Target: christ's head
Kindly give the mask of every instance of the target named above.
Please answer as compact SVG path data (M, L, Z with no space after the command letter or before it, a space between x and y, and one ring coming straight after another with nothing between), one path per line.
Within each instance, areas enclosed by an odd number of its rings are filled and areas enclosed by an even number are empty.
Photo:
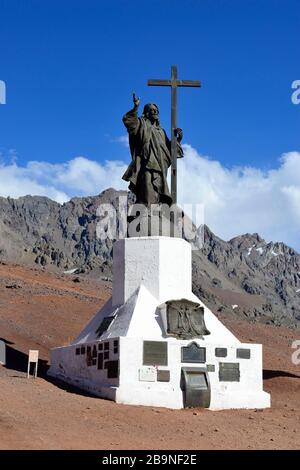
M143 116L144 116L148 119L149 119L152 124L156 123L159 124L159 110L157 105L153 103L149 103L144 106Z

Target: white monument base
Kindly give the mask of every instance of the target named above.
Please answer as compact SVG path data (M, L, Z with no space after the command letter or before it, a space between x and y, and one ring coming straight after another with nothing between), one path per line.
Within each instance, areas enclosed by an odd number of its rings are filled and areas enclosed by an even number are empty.
M206 407L212 410L234 408L264 408L270 406L270 395L263 391L262 372L262 346L255 344L242 344L191 291L191 246L180 238L155 237L121 239L114 244L113 269L113 295L70 346L56 348L51 351L51 365L48 374L101 397L112 399L119 403L165 407L177 409L189 406ZM181 299L194 302L204 307L204 321L211 334L187 339L180 339L168 331L168 316L166 302Z

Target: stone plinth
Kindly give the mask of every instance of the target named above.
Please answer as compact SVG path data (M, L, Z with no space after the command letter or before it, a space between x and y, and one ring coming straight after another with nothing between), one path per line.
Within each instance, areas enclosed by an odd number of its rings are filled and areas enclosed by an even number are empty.
M119 403L180 408L188 406L204 406L213 409L240 408L262 408L270 406L270 395L264 392L262 386L262 346L253 344L242 344L191 291L191 247L186 241L177 238L159 237L141 237L121 240L114 244L113 259L113 295L70 346L53 349L51 353L51 366L49 374L93 393L98 396L112 399ZM166 301L185 299L197 303L203 308L205 324L211 334L199 338L179 339L169 334L166 327ZM197 361L191 356L186 357L182 352L193 350L200 353Z

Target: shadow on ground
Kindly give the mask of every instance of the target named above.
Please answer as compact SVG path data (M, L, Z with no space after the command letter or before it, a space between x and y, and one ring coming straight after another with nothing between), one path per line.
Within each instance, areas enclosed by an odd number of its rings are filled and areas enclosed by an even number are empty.
M287 371L275 370L263 370L263 379L266 380L279 377L283 377L298 378L300 379L300 376L293 373Z
M5 357L6 355L4 367L7 369L17 371L22 373L27 374L28 362L28 355L10 346L10 345L14 343L3 338L0 339L5 343ZM47 371L49 370L50 366L46 360L39 359L38 363L38 367L37 376L65 391L71 393L89 397L96 397L88 392L80 389L77 387L66 383L61 380L47 375ZM31 364L30 373L33 374L34 370L34 364Z
M5 367L8 369L14 370L19 372L23 372L27 374L28 362L28 355L10 346L10 344L15 344L3 339L2 340L6 345L6 350ZM46 360L39 359L38 364L38 376L46 378L46 374L49 366ZM33 365L31 365L30 373L33 373Z
M73 385L67 383L57 378L52 377L48 376L43 377L43 378L57 387L69 393L94 398L99 398L85 390L83 390ZM104 398L100 397L102 398L100 399L106 399Z

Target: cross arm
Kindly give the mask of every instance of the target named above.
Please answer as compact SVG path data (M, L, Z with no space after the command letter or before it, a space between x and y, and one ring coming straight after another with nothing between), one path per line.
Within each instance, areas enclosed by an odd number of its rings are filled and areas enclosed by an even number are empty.
M201 87L201 82L197 80L180 80L176 79L170 80L156 79L151 79L147 81L148 86L161 86L182 87Z
M180 87L201 87L201 82L198 80L176 80L176 85Z
M172 86L172 81L170 80L155 79L151 79L149 80L148 81L148 86Z

